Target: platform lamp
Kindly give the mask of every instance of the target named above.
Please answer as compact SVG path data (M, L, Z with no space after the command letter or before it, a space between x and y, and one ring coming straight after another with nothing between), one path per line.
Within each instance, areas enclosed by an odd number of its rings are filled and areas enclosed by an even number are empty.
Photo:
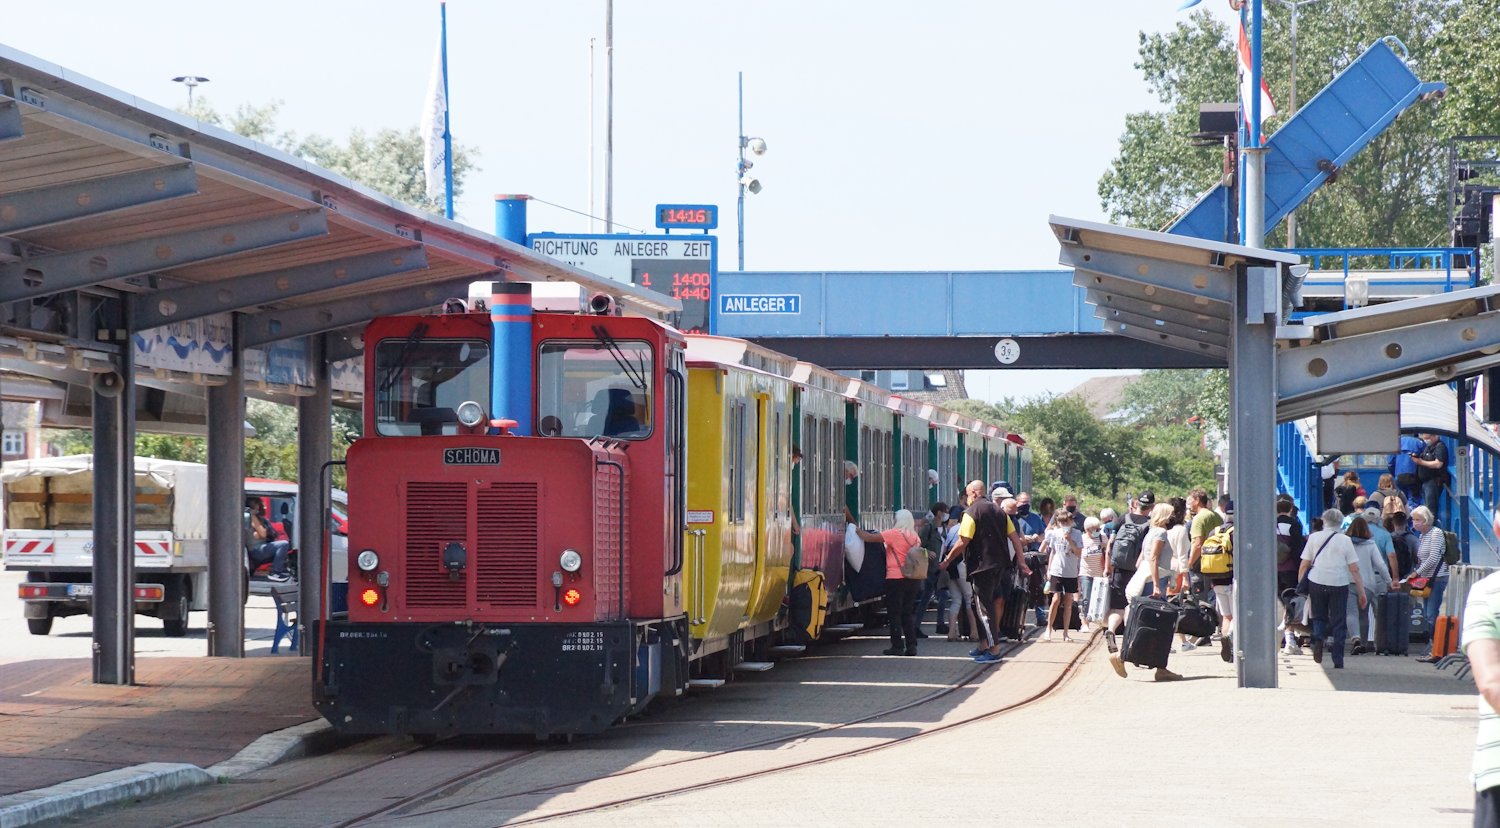
M767 150L766 140L758 137L746 137L743 123L743 72L738 74L738 107L739 115L737 181L738 187L738 204L737 208L738 230L738 270L743 271L745 266L744 245L744 201L746 189L752 194L760 193L762 187L761 182L748 171L754 166L745 156L745 150L749 149L756 156L762 156Z
M206 77L191 75L176 76L171 80L186 85L188 92L188 110L191 111L193 107L194 90L196 86L211 81Z

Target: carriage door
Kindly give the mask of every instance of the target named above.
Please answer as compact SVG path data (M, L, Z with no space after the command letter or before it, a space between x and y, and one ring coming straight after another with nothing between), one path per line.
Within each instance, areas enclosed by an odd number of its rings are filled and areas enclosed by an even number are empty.
M666 431L665 448L666 454L665 503L667 534L665 573L669 581L679 576L683 568L685 533L688 528L686 521L686 429L685 406L687 394L684 353L680 348L669 346L664 394ZM673 589L668 592L668 614L675 614L682 607L680 590Z

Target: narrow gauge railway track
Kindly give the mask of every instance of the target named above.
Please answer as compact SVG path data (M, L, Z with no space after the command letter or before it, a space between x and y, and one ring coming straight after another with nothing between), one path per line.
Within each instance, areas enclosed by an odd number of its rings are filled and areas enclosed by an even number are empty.
M845 721L814 726L697 755L657 762L601 775L569 778L528 789L406 812L401 811L436 800L455 788L479 777L510 768L537 756L567 750L548 746L517 750L422 787L376 808L326 824L337 828L413 819L499 803L521 797L553 794L592 782L621 778L666 768L704 762L735 753L772 747L867 724L938 700L973 684L988 668L978 664L944 686L922 696ZM444 739L433 745L413 745L369 761L281 789L272 794L174 824L167 828L188 828L248 814L266 806L283 805L290 799L423 752L452 740ZM596 805L505 823L509 825L537 823L710 788L741 779L754 778L826 762L838 757L825 757L773 767L671 789L659 790ZM854 756L896 745L917 737L980 721L1035 702L1053 690L1072 672L1086 645L1058 678L1041 692L1017 704L954 723L849 752L845 756ZM1007 643L1001 654L1008 657L1018 652L1026 641Z
M398 819L414 819L494 804L522 797L552 794L588 783L625 777L665 768L704 762L739 752L762 749L858 726L928 704L969 686L986 671L988 665L976 666L945 686L915 699L836 724L822 725L693 756L645 765L598 776L570 779L532 788L399 814L392 813L405 805L395 806L385 811ZM862 754L892 746L929 733L939 732L994 717L1037 701L1053 691L1074 670L1084 651L1090 649L1086 643L1058 677L1042 691L1020 702L961 721L868 747L850 751L838 757L824 757L772 767L676 788L655 791L580 808L502 823L507 826L533 824L701 790L744 779L755 778ZM1008 643L1001 653L1010 657L1020 650L1025 641ZM379 820L371 816L371 824L379 824Z
M191 819L170 824L167 828L188 828L211 823L234 816L244 815L263 807L285 802L289 799L318 789L355 775L364 773L404 758L429 750L433 745L413 745L372 760L285 788L278 788L275 793ZM329 823L330 828L343 828L426 799L454 785L461 784L473 778L518 764L542 751L542 749L519 749L499 758L445 779L438 784L425 787L398 800L339 822Z
M1015 712L1043 700L1054 692L1075 673L1085 654L1092 650L1095 639L1091 637L1067 663L1059 674L1040 690L1018 701L956 721L921 730L908 736L895 737L881 743L851 750L836 755L818 757L712 779L683 786L615 799L610 801L539 816L500 823L495 828L534 824L609 810L639 803L692 793L747 780L761 778L799 769L840 761L888 749L925 737L953 731ZM963 687L976 676L972 676L926 699L910 703L866 718L879 718L901 710L919 705ZM1020 642L1008 647L1004 655L1009 655L1019 648ZM546 788L527 793L547 792Z

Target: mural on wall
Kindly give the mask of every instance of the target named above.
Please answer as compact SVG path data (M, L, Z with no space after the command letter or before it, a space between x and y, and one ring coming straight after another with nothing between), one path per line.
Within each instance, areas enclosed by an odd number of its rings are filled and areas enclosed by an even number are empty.
M218 314L142 331L134 335L136 365L144 368L159 369L187 374L228 375L232 367L232 350L230 344L232 320L229 314ZM276 342L262 348L248 349L244 352L245 382L310 388L314 386L314 378L308 358L306 340L300 338ZM354 358L330 364L330 386L333 391L357 394L363 392L363 366L361 358Z

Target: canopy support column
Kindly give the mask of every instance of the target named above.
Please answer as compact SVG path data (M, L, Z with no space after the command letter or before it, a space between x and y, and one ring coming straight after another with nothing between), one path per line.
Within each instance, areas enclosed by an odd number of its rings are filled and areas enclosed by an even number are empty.
M225 383L207 388L207 425L209 594L208 655L241 658L245 656L244 633L244 609L247 587L244 497L244 428L246 409L244 391L243 316L234 313L231 334L232 345L230 371Z
M311 653L308 619L319 617L320 597L328 588L329 574L323 570L324 541L330 524L329 505L332 496L323 486L322 471L331 456L331 392L328 362L326 358L325 335L309 336L307 353L312 372L314 395L298 398L298 521L295 541L298 551L299 587L298 624L302 632L299 638L301 655ZM336 565L330 559L330 569L337 569Z

